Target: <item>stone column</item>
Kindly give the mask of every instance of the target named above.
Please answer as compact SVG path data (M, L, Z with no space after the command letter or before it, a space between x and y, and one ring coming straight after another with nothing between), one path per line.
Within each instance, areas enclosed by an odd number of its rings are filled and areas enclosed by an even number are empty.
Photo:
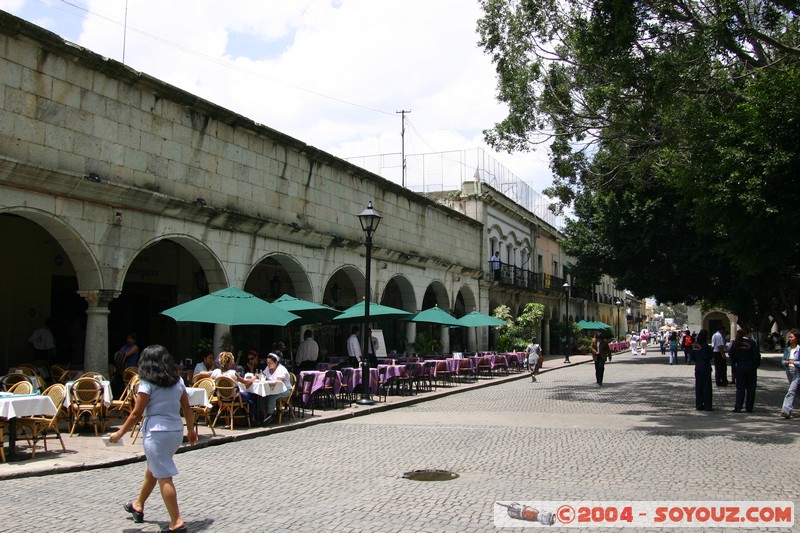
M223 351L228 351L229 346L223 343L221 339L230 332L230 326L223 324L215 324L214 329L214 338L212 344L214 347L215 358L216 357Z
M475 351L473 352L481 351L477 341L477 328L473 327L471 328L467 328L466 338L467 340L467 344L466 351Z
M442 353L446 354L450 353L450 341L449 328L442 326L440 329L440 339L442 346Z
M86 337L85 335L84 371L91 371L98 372L107 377L109 360L108 323L108 316L110 312L108 306L113 299L119 296L120 291L104 289L77 291L88 303L87 313Z
M406 337L406 353L409 353L413 350L412 345L416 338L416 324L412 322L405 322L406 331L405 329Z
M550 350L550 322L549 318L544 318L542 324L542 340L541 344L543 352L543 355L551 355Z

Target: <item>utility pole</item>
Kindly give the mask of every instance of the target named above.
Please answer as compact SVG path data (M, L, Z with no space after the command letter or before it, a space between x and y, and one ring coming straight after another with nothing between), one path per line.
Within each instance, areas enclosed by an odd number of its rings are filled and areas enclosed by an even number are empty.
M401 115L401 119L402 123L401 128L401 148L402 170L402 187L405 188L406 176L406 162L404 146L405 122L405 113L411 113L411 110L401 110L395 112Z

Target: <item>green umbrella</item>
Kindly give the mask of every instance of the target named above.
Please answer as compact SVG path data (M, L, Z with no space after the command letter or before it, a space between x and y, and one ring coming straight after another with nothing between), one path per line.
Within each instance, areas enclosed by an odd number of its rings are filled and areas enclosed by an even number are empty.
M380 319L395 318L411 314L407 311L371 302L369 308L370 319ZM345 310L342 314L332 319L335 321L350 321L363 320L365 313L365 303L362 301Z
M161 313L181 322L199 322L231 325L261 325L284 326L293 321L299 319L298 315L288 312L249 293L234 287L229 287L198 298L163 311Z
M457 319L445 311L435 306L435 307L424 310L410 317L403 318L402 320L411 322L435 324L449 326L464 326Z
M285 294L273 301L273 305L297 315L302 319L294 324L315 324L328 322L337 316L341 315L343 312L321 304L318 304Z
M498 326L507 324L507 322L493 316L478 311L474 311L458 319L459 324L464 327Z

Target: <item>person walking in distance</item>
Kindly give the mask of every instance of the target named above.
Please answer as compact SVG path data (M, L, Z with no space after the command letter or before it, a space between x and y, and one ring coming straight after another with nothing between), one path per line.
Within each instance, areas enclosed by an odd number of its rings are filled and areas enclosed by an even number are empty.
M530 343L525 350L527 355L527 362L532 381L533 382L537 381L536 375L538 374L541 350L540 346L537 342L536 336L533 336Z
M695 377L696 410L704 411L712 411L712 394L711 371L711 362L714 356L711 348L708 344L708 333L706 329L701 329L697 336L696 342L692 345L692 358L695 363L695 367L694 371Z
M757 380L757 371L761 361L761 355L757 343L749 337L750 327L742 327L737 334L736 338L731 347L730 356L736 367L736 398L734 412L741 412L743 407L748 412L753 412Z
M134 522L143 523L145 504L157 483L160 487L161 495L170 517L169 526L159 531L187 533L187 529L180 513L173 477L178 473L173 457L183 440L183 425L180 415L183 410L188 440L193 445L197 440L193 414L183 381L170 354L162 345L150 345L142 352L138 367L139 383L133 410L120 429L109 437L110 442L116 443L144 416L142 427L142 444L147 461L145 473L137 498L124 505L124 509L133 516Z
M725 351L726 345L723 333L724 327L720 326L717 331L713 334L711 343L713 355L715 382L718 387L724 387L728 385L726 356Z
M800 335L797 329L791 329L787 336L787 345L784 352L782 363L786 371L787 378L790 384L782 406L781 415L784 418L790 418L793 410L794 401L800 381L800 348L798 345L798 335Z
M591 346L592 355L595 367L596 381L598 386L602 386L604 377L604 369L606 360L611 358L611 353L608 341L598 332L593 339Z

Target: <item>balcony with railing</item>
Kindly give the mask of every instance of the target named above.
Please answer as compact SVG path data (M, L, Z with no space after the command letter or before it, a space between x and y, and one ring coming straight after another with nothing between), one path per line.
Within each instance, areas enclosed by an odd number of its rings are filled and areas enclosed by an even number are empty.
M484 281L496 281L503 284L539 292L554 293L563 293L563 289L564 279L562 278L542 273L538 273L518 267L506 264L501 264L499 271L492 270L493 265L489 260L489 270L484 273Z

